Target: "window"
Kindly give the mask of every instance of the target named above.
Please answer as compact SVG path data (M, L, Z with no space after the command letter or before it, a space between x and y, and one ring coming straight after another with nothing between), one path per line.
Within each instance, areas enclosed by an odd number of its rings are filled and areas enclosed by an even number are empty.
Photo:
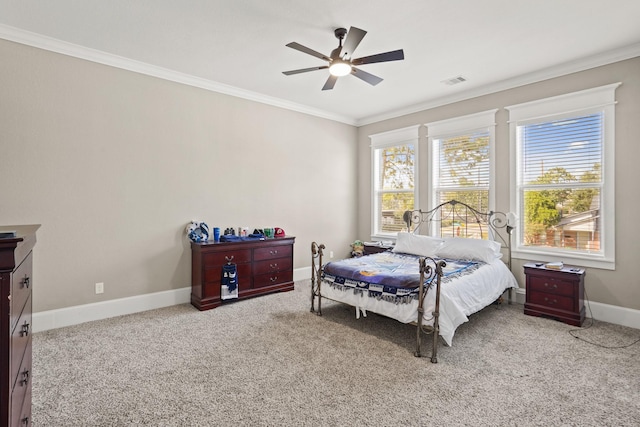
M613 197L614 123L615 89L618 83L589 90L509 107L512 152L512 209L519 216L516 231L516 256L523 258L535 257L544 261L570 259L574 264L614 269L614 201Z
M417 178L418 126L411 127L369 136L372 142L372 202L372 236L383 237L393 237L406 226L403 220L404 211L413 209L417 204Z
M457 200L465 203L482 212L487 212L493 204L492 198L493 174L493 151L495 135L495 114L497 110L491 110L475 114L427 124L429 145L431 156L431 188L429 193L430 209L444 202L451 200ZM456 229L465 229L468 224L451 224Z

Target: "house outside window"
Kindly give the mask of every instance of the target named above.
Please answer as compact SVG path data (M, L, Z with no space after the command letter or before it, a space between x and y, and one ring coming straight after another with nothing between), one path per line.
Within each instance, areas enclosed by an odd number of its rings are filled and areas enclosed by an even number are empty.
M509 107L512 156L512 169L511 209L517 214L515 257L548 261L565 261L580 265L611 269L615 268L614 247L614 118L615 90L619 83Z
M418 148L419 126L410 127L373 135L370 134L372 159L372 237L385 238L394 238L398 232L407 227L403 220L403 215L406 210L412 210L417 206L418 182Z
M430 180L431 184L428 195L429 209L449 200L455 200L465 203L481 212L487 212L494 205L493 196L494 171L493 158L495 135L495 115L496 109L437 122L427 123L429 152L431 156ZM436 230L430 230L430 234L437 234L483 238L489 237L481 234L477 224L463 224L454 221L450 224L443 224Z

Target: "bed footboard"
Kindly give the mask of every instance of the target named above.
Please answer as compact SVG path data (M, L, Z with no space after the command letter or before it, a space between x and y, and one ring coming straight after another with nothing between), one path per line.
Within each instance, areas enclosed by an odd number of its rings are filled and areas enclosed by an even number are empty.
M446 265L445 261L426 257L419 258L420 280L418 299L418 309L416 327L416 350L413 354L417 357L422 357L422 333L433 334L433 343L431 357L431 363L437 363L437 353L439 338L439 319L440 301L441 279L443 275L443 269ZM325 245L312 242L311 247L312 258L311 267L311 304L310 311L320 316L322 315L321 305L322 297L321 292L323 269L324 269L323 258ZM433 319L433 325L425 325L424 307L425 299L428 291L435 292L435 306L434 310L431 314Z

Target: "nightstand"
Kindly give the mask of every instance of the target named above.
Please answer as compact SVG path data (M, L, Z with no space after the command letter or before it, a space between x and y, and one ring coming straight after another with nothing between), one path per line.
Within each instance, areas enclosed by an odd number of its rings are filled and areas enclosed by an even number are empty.
M526 300L523 312L528 315L552 318L574 326L581 326L585 318L584 295L584 283L585 269L566 266L558 270L545 268L543 264L528 263L523 266L526 278Z
M376 244L365 243L364 246L364 255L369 255L377 253L384 252L390 250L394 247L392 244L385 244L387 245L382 244L374 243Z

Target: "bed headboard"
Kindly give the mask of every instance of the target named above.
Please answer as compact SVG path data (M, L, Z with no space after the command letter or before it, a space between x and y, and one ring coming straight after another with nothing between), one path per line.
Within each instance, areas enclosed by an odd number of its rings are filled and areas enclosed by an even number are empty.
M428 211L418 210L405 211L403 217L409 232L444 237L455 237L497 240L507 252L507 264L511 269L511 235L514 228L510 223L507 213L494 211L482 212L463 202L455 200L449 200Z

